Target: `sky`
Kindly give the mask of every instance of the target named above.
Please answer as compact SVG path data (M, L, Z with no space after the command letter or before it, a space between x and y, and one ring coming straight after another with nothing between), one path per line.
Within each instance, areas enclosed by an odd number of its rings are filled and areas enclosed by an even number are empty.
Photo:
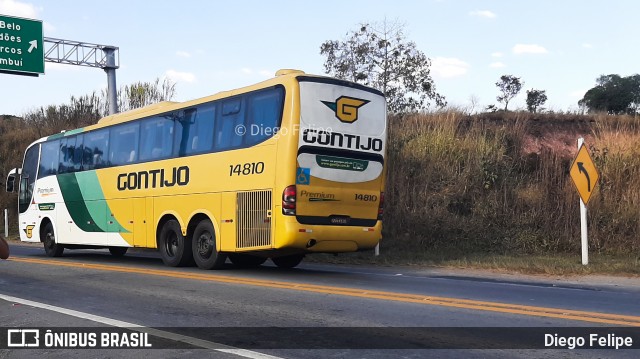
M272 77L279 68L294 68L313 74L324 74L324 58L320 53L320 45L326 40L342 40L362 23L396 22L403 25L406 37L432 60L431 71L437 92L445 97L449 105L477 111L497 102L498 89L495 84L502 75L515 75L525 82L522 91L509 105L510 109L525 108L526 89L545 90L548 98L545 108L556 111L577 111L577 103L601 74L631 75L639 72L640 47L637 38L640 33L640 1L540 0L535 1L481 0L367 0L280 1L134 0L86 1L64 0L0 0L0 14L43 20L44 37L78 41L119 47L120 68L116 71L117 87L141 81L169 78L176 83L176 101L185 101L256 83ZM79 96L107 88L107 76L101 69L45 62L45 75L37 77L0 74L0 114L22 115L41 106L67 104L71 96Z

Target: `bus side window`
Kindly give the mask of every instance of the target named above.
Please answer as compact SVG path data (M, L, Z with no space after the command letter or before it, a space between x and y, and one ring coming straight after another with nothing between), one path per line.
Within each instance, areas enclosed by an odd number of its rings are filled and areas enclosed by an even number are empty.
M212 150L213 144L213 135L215 120L215 105L210 103L193 108L187 109L177 117L176 123L175 154L180 157L188 155L208 152Z
M221 118L217 125L215 142L217 151L221 151L227 149L239 147L243 142L243 137L253 129L245 127L245 121L244 110L242 104L244 98L236 98L231 100L225 101L222 105Z
M71 137L67 137L60 140L60 149L59 156L60 154L58 173L64 173L74 172L73 160L76 144L76 136Z
M145 161L166 158L170 157L172 151L174 127L174 122L172 116L162 116L160 117L154 117L146 120L141 123L141 132L140 153L139 157L140 161Z
M115 126L110 130L110 141L109 164L113 166L125 165L137 162L137 158L139 137L139 123L132 123Z
M74 172L81 171L82 169L83 147L83 137L85 137L81 134L76 136L76 142L74 150L72 156L72 162L73 170Z
M84 170L90 170L100 168L107 167L106 156L108 152L109 138L109 129L103 129L86 133L84 138L83 155L83 160L82 165Z
M279 129L280 121L282 115L283 95L283 89L280 87L259 92L251 95L248 100L247 111L247 120L246 126L250 129L245 136L245 143L249 146L259 143L267 139L276 134Z
M58 173L59 159L59 152L60 140L54 140L56 141L43 142L41 149L41 154L40 167L38 173L38 179L51 175L55 175Z

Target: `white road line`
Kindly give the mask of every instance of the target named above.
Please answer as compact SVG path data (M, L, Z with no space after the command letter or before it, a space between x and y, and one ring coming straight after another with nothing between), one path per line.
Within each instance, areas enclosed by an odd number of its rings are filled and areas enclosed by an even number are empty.
M11 302L18 303L35 307L49 310L68 315L116 327L125 328L142 328L143 326L113 319L77 311L60 307L53 306L48 304L33 301L21 298L0 294L0 299Z
M133 329L140 332L144 332L151 335L167 339L174 341L178 341L204 348L252 359L282 359L282 358L248 350L236 348L231 346L173 333L151 328L136 324L105 317L51 305L16 297L0 294L0 299L11 302L48 310L67 315L83 319L116 327Z
M247 350L243 349L217 349L217 351L223 352L240 356L248 358L257 359L283 359L278 357L277 357L266 354L261 353Z

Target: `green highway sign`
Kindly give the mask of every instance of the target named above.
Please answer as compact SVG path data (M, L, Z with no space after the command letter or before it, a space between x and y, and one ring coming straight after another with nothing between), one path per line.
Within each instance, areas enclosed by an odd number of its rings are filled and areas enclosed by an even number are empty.
M44 74L44 59L43 30L42 21L8 16L4 15L0 15L0 73L5 73L36 76L40 74Z

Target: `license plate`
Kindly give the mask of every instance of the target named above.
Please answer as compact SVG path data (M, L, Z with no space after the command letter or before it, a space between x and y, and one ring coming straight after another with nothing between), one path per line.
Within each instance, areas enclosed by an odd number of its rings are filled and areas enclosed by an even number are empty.
M351 218L347 216L330 216L330 223L334 225L348 225L350 222Z

